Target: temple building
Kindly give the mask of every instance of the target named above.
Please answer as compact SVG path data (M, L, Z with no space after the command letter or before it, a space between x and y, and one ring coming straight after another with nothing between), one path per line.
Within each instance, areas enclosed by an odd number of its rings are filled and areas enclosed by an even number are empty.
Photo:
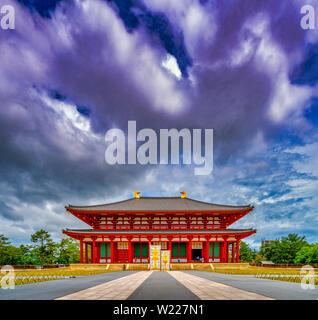
M149 263L149 245L161 245L161 249L170 250L171 263L198 262L221 262L225 263L232 262L239 262L239 241L255 233L256 229L229 229L230 225L252 211L254 207L250 205L240 206L223 205L204 202L187 198L184 190L181 197L145 197L139 196L140 192L136 191L133 198L119 202L89 206L66 206L66 210L77 218L88 224L92 228L84 229L63 229L64 234L80 241L80 263Z

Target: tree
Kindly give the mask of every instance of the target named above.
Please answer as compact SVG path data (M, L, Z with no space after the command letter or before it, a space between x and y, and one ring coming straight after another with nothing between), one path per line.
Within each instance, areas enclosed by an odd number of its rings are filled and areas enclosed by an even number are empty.
M304 246L297 252L295 259L294 258L294 263L299 264L309 264L318 263L318 244L314 244L310 245Z
M0 237L0 265L3 265L8 264L8 248L10 245L10 241L9 243L8 238L1 234Z
M46 231L42 229L38 231L31 235L31 240L34 244L35 242L34 248L35 250L36 262L42 264L40 265L46 264L50 264L54 263L56 259L55 256L56 249L56 245L52 240L50 234Z
M271 243L268 243L261 247L261 249L259 253L259 255L265 257L264 261L265 260L268 260L273 262L276 263L281 263L281 258L280 260L282 248L280 244L280 240L276 240Z
M20 248L10 245L7 247L6 258L6 264L11 265L18 265L22 264L22 252L20 249Z
M282 237L282 240L276 240L269 244L261 248L260 254L264 255L268 261L270 260L277 264L282 263L286 264L290 264L294 263L295 258L298 251L307 244L304 236L301 237L296 234L290 234L286 237Z
M66 239L62 239L58 245L57 244L58 250L58 262L64 264L75 263L79 263L80 261L80 249L79 242L73 239L68 238Z
M0 265L16 265L21 264L22 252L20 249L12 245L11 244L8 240L8 238L3 235L0 235Z
M20 245L21 255L21 264L25 265L34 264L35 264L36 260L35 253L34 255L35 249L30 245L22 245L24 244Z
M250 262L254 259L256 255L256 251L251 249L248 245L248 244L242 241L240 241L240 250L239 257L240 261L245 262Z
M4 236L5 235L0 234L0 249L5 246L9 245L11 243L7 240L10 240Z
M254 259L253 262L257 264L257 265L261 264L261 261L266 261L266 257L262 256L264 255L258 254L257 254Z

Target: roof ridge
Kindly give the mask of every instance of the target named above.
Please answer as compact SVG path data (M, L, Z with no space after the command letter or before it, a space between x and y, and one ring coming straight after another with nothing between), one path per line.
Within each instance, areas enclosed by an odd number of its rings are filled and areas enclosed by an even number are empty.
M208 202L195 199L190 198L186 198L186 199L197 202L205 204L215 205L227 207L246 207L251 206L251 204L245 205L227 205L215 203Z
M188 198L183 198L179 197L149 197L131 198L115 202L110 202L102 204L90 205L84 205L80 206L72 205L65 206L66 210L78 210L82 211L86 210L90 211L94 210L101 211L163 211L199 211L197 212L206 211L232 211L242 210L251 211L254 207L250 205L237 205L217 204L199 200Z
M69 203L69 207L74 207L79 208L84 207L82 208L92 207L96 207L108 205L127 202L131 200L134 200L134 198L130 198L128 199L122 200L115 202L101 204L91 205L85 205L83 206L71 205Z
M222 232L226 233L230 233L231 231L240 232L256 231L258 229L256 229L252 227L251 228L247 228L243 229L242 228L236 229L235 228L231 229L232 228L226 229L190 229L192 230L176 229L173 230L169 229L142 229L134 230L118 229L114 230L106 229L73 229L67 228L63 229L63 231L67 231L86 232L86 231L98 233L98 232L119 233L117 232L128 233L222 233Z
M190 198L186 198L182 199L181 197L160 197L144 196L146 197L141 197L138 199L136 200L149 199L179 199L183 201L185 200L189 200L195 202L204 204L221 206L226 207L251 207L251 204L245 205L227 205L209 202L204 201ZM135 200L137 198L130 198L124 200L113 202L106 203L93 205L83 205L85 206L71 205L69 203L69 207L78 207L76 208L85 207L97 207L102 206L115 204L128 202L129 201Z
M161 197L147 196L140 196L140 199L146 198L147 199L177 199L182 197L177 196L179 197L171 197L165 196Z

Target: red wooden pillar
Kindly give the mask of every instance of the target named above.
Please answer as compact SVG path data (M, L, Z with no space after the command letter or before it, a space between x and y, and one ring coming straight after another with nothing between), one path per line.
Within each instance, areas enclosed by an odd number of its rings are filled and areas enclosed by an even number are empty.
M147 239L148 237L148 261L150 264L150 248L151 244L152 236L148 236Z
M208 236L205 238L207 239L206 244L206 249L205 253L204 262L207 263L209 262L209 251L210 241L209 243L210 237Z
M220 260L223 264L224 262L224 242L220 242L220 248L221 260Z
M88 262L88 245L86 241L85 243L85 264L89 263Z
M93 251L92 249L93 252L92 263L96 263L96 240L94 236L93 241Z
M112 263L116 262L114 260L114 237L112 237L114 236L110 237L111 242L110 242L111 258L111 263Z
M128 241L128 262L131 263L132 263L132 248L131 237L127 237Z
M192 238L194 237L190 236L188 237L189 241L188 246L188 251L187 258L188 262L191 262L192 260Z
M93 263L93 247L91 242L90 247L91 254L90 257L90 263Z
M230 243L226 242L226 263L229 263L229 244Z
M226 248L225 243L226 245L225 240L223 240L222 247L222 262L225 263L226 263Z
M229 262L227 260L227 250L228 252L227 239L228 237L227 236L223 236L223 241L224 239L223 244L223 262L225 263Z
M236 262L235 261L234 257L235 259L235 250L234 245L235 247L235 242L232 242L232 263Z
M96 260L97 263L100 263L100 243L97 242L96 245L97 249Z
M80 238L80 262L82 265L83 261L83 238Z
M239 263L239 250L240 248L239 247L240 243L239 245L240 240L241 239L237 238L236 243L236 263Z
M229 255L230 251L230 244L231 243L227 242L227 263L231 262L230 261L230 253Z
M172 254L172 236L168 236L169 243L168 248L170 252L170 260L171 262Z

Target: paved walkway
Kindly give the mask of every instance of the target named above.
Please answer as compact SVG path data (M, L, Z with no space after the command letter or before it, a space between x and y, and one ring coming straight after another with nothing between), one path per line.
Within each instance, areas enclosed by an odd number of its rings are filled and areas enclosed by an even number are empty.
M31 284L21 285L15 286L15 289L0 289L0 300L51 300L63 296L104 283L126 276L131 274L135 274L137 271L127 271L123 272L112 272L108 273L89 276L78 276L74 278L41 282Z
M56 299L57 300L126 300L130 294L138 288L152 273L152 271L143 271L130 275L125 276L115 280L84 290Z
M128 298L128 300L185 300L199 300L198 296L173 277L168 272L154 271L153 274L144 281Z
M219 283L220 283L236 288L247 291L252 292L269 297L280 300L318 300L318 286L315 286L315 289L311 289L303 290L300 283L296 283L284 281L264 279L260 279L250 275L235 275L216 273L212 272L198 271L184 271L183 273L192 275L196 276Z
M274 280L260 279L250 276L221 274L202 271L175 271L169 272L151 271L124 271L84 277L77 277L72 279L56 280L26 285L16 286L14 290L6 289L0 289L0 300L12 300L16 299L27 300L50 300L54 299L63 300L93 300L101 299L106 300L191 300L208 299L227 300L231 299L244 300L284 299L297 300L307 299L312 300L318 300L318 286L313 290L303 290L300 284Z
M272 300L272 298L267 297L251 292L239 289L233 287L209 280L193 275L184 272L176 271L172 271L174 272L169 272L175 279L181 283L195 294L202 300Z

